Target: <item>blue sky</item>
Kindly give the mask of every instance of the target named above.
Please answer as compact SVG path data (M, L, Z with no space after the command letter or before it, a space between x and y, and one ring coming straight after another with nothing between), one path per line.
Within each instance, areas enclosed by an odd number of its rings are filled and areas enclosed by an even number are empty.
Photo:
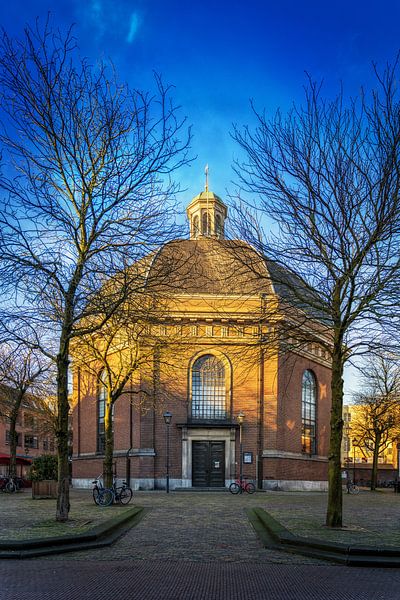
M382 65L393 60L400 46L398 24L400 20L400 2L383 0L321 2L316 0L250 0L246 3L237 1L155 0L15 0L2 7L0 23L9 33L19 35L25 24L51 11L57 24L66 27L75 22L75 32L82 54L94 61L100 57L111 58L117 67L120 77L136 88L151 89L154 70L161 74L165 82L175 85L174 97L193 128L193 155L198 157L191 166L182 170L178 177L187 191L181 198L183 206L202 189L204 182L204 167L207 162L210 168L210 187L222 197L227 189L232 189L232 159L238 152L230 137L233 122L239 125L253 122L248 100L254 99L256 106L272 113L280 106L284 111L293 102L301 99L306 70L316 79L324 79L326 95L333 94L341 81L348 93L354 94L371 81L371 62L375 61Z
M400 19L400 2L392 0L371 1L271 0L228 1L164 0L14 0L2 6L0 24L12 35L20 35L26 22L32 23L36 16L45 17L50 10L57 25L68 28L74 22L76 38L82 54L94 62L99 58L110 58L116 66L120 77L133 87L147 90L153 87L153 71L160 73L165 82L175 85L174 97L193 128L192 154L197 157L190 167L185 167L177 176L186 191L181 197L182 208L204 187L204 165L210 164L210 188L224 198L227 190L232 190L232 161L238 151L230 136L233 122L240 125L253 123L249 102L253 98L257 108L266 110L272 115L279 106L283 110L301 100L306 71L315 79L324 81L325 95L334 95L342 81L346 93L353 95L359 92L361 85L368 87L372 80L372 61L381 66L393 61L400 47L399 25Z

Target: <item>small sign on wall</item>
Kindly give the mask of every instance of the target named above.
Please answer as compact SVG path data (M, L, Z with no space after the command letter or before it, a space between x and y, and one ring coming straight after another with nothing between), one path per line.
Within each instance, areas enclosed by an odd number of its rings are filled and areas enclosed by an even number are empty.
M243 452L243 463L246 464L252 464L253 462L253 452Z

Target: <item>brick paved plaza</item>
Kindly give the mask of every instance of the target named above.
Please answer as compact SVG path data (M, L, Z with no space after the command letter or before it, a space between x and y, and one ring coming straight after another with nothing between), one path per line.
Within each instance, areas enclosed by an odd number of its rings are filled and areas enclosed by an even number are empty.
M400 531L398 525L400 495L388 492L371 492L365 491L356 496L344 496L344 529L331 531L324 527L326 504L326 493L272 492L234 496L226 492L178 492L167 494L163 492L136 492L132 503L147 508L148 512L137 526L128 531L110 548L60 555L63 560L79 560L83 558L98 560L119 560L123 559L188 561L257 562L316 562L312 559L264 549L253 530L245 512L245 508L262 507L296 534L342 542L400 546ZM29 489L17 495L1 494L0 499L1 507L0 534L2 539L25 539L58 535L62 533L54 521L55 500L32 500ZM103 509L94 506L90 490L71 490L71 506L70 521L62 528L67 534L84 531L124 510L116 506Z
M358 496L344 496L344 512L348 529L329 533L323 526L327 495L320 493L259 493L235 497L228 493L193 493L137 492L134 498L135 503L148 509L143 519L134 527L128 530L114 545L104 548L23 560L0 560L0 574L2 585L1 600L90 600L95 594L112 595L124 600L312 600L321 598L333 600L398 600L400 585L400 571L396 569L371 569L340 566L320 560L264 548L250 525L245 512L246 508L260 506L302 535L315 535L315 529L322 535L374 540L376 544L389 543L398 538L398 509L400 498L397 494L361 492ZM32 501L29 490L17 495L0 494L0 538L42 536L46 530L51 535L56 502L50 500ZM101 509L94 506L90 492L72 490L71 519L66 531L79 530L115 514L118 508Z

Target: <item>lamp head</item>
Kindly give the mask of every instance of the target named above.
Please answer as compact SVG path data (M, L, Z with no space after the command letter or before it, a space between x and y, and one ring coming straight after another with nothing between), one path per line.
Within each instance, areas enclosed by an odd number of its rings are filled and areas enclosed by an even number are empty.
M164 420L166 425L170 425L172 418L172 413L168 411L163 414Z
M237 416L236 419L239 425L242 425L245 418L245 414L241 411L240 411Z

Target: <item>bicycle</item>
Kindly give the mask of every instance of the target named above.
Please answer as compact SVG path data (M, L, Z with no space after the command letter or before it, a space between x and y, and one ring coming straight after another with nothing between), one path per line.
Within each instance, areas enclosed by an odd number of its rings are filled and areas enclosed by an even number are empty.
M0 488L2 492L14 493L15 492L20 489L19 485L17 480L10 476L3 476L1 479Z
M114 501L114 493L113 489L105 488L101 481L101 475L95 480L93 481L94 487L92 493L95 504L102 507L110 506Z
M359 488L356 484L351 481L346 482L346 486L347 494L358 494L359 492Z
M124 505L129 503L132 498L133 494L132 489L128 485L126 481L121 482L123 486L117 487L115 479L112 488L114 495L115 502L119 503Z
M229 491L233 494L236 494L246 492L249 494L253 494L256 490L255 486L253 482L247 482L244 480L237 479L235 482L231 483L229 487Z

